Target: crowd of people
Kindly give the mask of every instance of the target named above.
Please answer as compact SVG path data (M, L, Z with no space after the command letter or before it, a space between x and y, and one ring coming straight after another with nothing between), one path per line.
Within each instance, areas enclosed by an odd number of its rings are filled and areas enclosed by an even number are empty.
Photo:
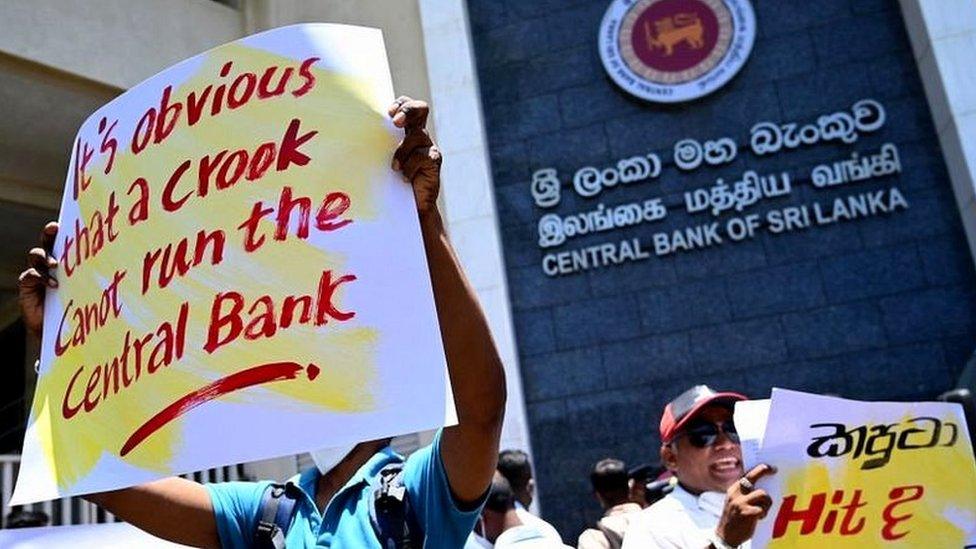
M747 397L733 392L718 392L699 384L665 405L660 426L660 464L643 464L628 470L623 461L609 457L596 463L590 475L593 494L603 509L603 516L579 536L575 546L581 549L701 548L747 547L758 521L765 517L772 503L768 495L753 485L760 478L775 471L763 464L746 473L743 468L740 443L732 418L734 403ZM465 549L488 547L503 549L519 547L542 549L568 547L553 527L527 510L532 501L534 486L531 466L525 452L507 449L499 455L498 465L481 518Z
M718 392L701 385L690 389L665 407L660 428L662 443L659 463L639 465L628 469L623 461L613 458L602 459L595 464L590 475L593 494L603 509L602 517L582 532L575 545L578 549L612 549L708 547L746 547L757 520L764 516L772 501L761 491L748 489L752 482L769 471L764 468L744 476L738 436L731 418L733 403L746 397L735 393ZM465 549L499 548L569 548L554 526L529 511L534 499L535 483L529 455L521 450L509 449L500 452L484 504L465 543ZM35 512L20 511L8 517L8 528L39 526L47 523L47 517ZM330 463L319 453L313 453L318 468L310 474L328 475L339 463ZM231 485L216 485L210 489L219 495ZM232 484L237 489L250 489L250 483ZM389 459L395 459L390 452L380 452ZM246 535L243 530L226 535Z
M232 482L204 485L176 477L85 497L126 521L160 538L187 545L209 547L345 547L392 548L566 547L557 530L530 512L534 488L528 456L522 451L498 451L506 397L504 373L484 315L452 249L437 208L441 157L426 129L428 105L403 96L388 109L394 125L405 133L393 156L393 168L412 184L459 424L438 431L432 443L405 459L391 450L388 439L363 442L353 447L312 453L316 466L284 482ZM606 514L578 539L580 548L715 547L744 547L771 505L770 497L753 484L773 470L763 464L745 473L731 409L744 396L697 385L666 405L660 427L662 470L642 466L629 473L618 459L597 462L591 477L595 494ZM42 230L41 246L28 252L28 266L19 279L20 301L25 328L39 338L43 332L45 289L58 287L53 249L59 226L53 222Z

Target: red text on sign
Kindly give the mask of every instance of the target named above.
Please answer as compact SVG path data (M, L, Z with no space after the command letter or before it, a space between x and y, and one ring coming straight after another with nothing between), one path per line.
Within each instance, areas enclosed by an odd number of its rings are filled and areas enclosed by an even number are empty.
M800 523L800 535L807 535L816 531L828 534L833 532L840 517L839 534L844 536L858 534L864 527L866 519L857 517L858 510L867 504L862 498L862 491L856 488L845 505L845 490L834 490L828 506L826 492L814 494L805 508L797 508L797 495L785 496L775 519L773 529L773 539L784 536L792 523Z
M103 214L101 210L96 210L92 215L87 225L82 226L80 218L75 220L73 232L66 232L60 258L60 262L67 277L71 277L77 267L85 261L98 255L101 250L109 243L114 242L118 235L115 223L119 210L114 190L109 196L107 211Z
M87 169L93 157L94 150L89 144L78 139L75 143L74 168L72 171L72 181L73 199L77 200L80 194L88 188L91 182L91 176L87 174Z
M190 92L184 101L173 99L173 86L167 86L162 92L158 106L148 107L136 124L130 146L133 153L138 154L151 144L158 144L165 140L185 117L187 126L193 126L200 121L207 110L211 117L219 115L225 107L230 111L242 107L253 98L266 99L282 95L290 88L291 95L297 98L306 94L315 85L315 77L310 68L320 58L311 56L303 61L297 71L300 80L294 86L288 86L295 71L294 66L282 69L276 81L276 74L282 67L268 66L260 77L255 73L246 71L239 74L231 80L216 84L209 84L201 90ZM229 78L234 61L226 61L219 71L219 79Z
M275 222L274 239L280 241L286 241L293 214L297 209L298 217L295 231L297 238L308 239L312 201L307 197L293 197L291 187L285 185L282 189L277 208L265 207L261 201L254 204L249 216L238 228L244 232L244 250L252 253L265 243L265 234L260 234L259 222L273 213ZM352 220L342 218L352 202L347 194L337 191L327 193L317 210L315 216L315 227L324 232L337 230L349 224Z
M207 231L201 230L196 235L191 257L189 238L183 238L174 246L172 242L161 248L157 248L146 253L143 260L141 293L146 294L155 276L158 287L163 288L167 287L174 278L185 276L190 269L199 265L206 260L212 265L217 265L222 261L225 245L225 236L222 230Z
M232 187L243 178L249 181L260 179L273 164L277 172L287 170L291 165L304 166L310 161L310 157L300 150L300 147L313 138L319 131L313 130L300 134L300 120L296 118L291 120L279 144L272 141L260 144L252 151L241 149L233 151L223 150L213 155L206 155L198 161L196 188L185 189L181 184L185 175L193 165L192 160L187 160L180 164L169 178L161 194L161 201L164 211L173 212L183 207L193 194L204 198L209 194L212 187L219 191Z
M356 275L348 274L334 278L331 269L321 273L316 295L289 295L284 297L279 311L270 295L260 295L244 312L246 303L244 297L237 291L218 292L213 301L206 342L204 348L208 353L212 353L222 346L230 343L243 336L247 341L274 336L279 328L284 329L294 324L312 324L316 326L324 325L331 319L342 322L355 317L355 311L340 311L334 303L339 286L357 279Z
M79 366L68 382L62 400L62 417L68 421L82 411L89 413L96 409L99 404L120 391L129 387L140 379L144 365L146 373L150 375L182 358L185 348L185 340L189 310L189 304L185 301L180 307L175 324L170 321L163 321L156 329L141 336L133 337L131 331L126 333L121 350L111 359L88 370L85 365ZM79 379L85 384L80 386Z
M900 505L920 499L924 493L924 487L920 485L911 485L892 488L888 496L890 502L885 507L882 513L882 518L885 525L882 530L882 537L886 540L897 540L909 534L908 530L904 530L897 532L894 530L903 522L911 519L914 515L910 513L896 515L895 512Z
M791 524L799 523L799 535L824 534L837 534L843 536L849 536L861 533L865 525L865 519L859 511L868 504L862 497L862 490L856 488L848 501L843 490L835 490L828 503L827 492L813 494L805 508L798 508L796 495L785 496L775 519L773 527L773 539L785 536ZM905 523L915 515L905 511L901 506L922 499L925 489L920 485L894 486L888 493L888 502L880 513L883 526L880 533L883 539L891 541L905 537L911 532Z
M108 119L104 117L100 120L98 132L103 136L99 150L100 154L108 153L109 157L106 162L104 170L104 174L109 174L114 164L114 160L117 152L118 143L112 134L118 123L118 120L114 120L111 124L108 124Z
M60 356L73 346L84 345L88 337L106 324L112 318L117 318L121 312L121 304L118 297L119 283L124 279L126 271L120 270L115 272L112 282L104 289L100 298L94 302L75 308L74 301L70 299L65 309L55 339L55 355ZM70 317L75 328L69 340L63 337L66 320Z

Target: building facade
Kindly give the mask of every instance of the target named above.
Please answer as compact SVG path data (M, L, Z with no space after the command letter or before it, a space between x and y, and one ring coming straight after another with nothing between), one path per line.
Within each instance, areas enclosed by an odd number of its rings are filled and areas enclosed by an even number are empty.
M432 99L435 133L445 156L442 205L452 238L488 316L508 374L509 400L502 446L528 449L534 455L541 511L569 541L600 512L589 493L587 474L594 461L612 455L633 464L657 459L657 425L664 403L689 386L701 382L763 398L775 386L867 399L929 399L954 386L975 345L973 246L976 241L976 82L968 64L976 42L976 6L966 0L539 0L447 0L359 1L265 0L93 1L71 8L54 0L0 6L0 218L6 237L0 247L0 327L12 382L3 388L0 452L17 453L31 393L35 350L18 320L15 279L42 223L55 216L75 130L89 113L129 87L180 59L263 29L309 20L359 24L383 28L397 93ZM245 465L245 475L283 478L304 463L294 458ZM400 440L407 451L427 438L421 434ZM11 486L6 471L0 483L5 503Z
M964 227L972 207L972 159L947 171L946 160L955 141L938 138L948 120L932 89L920 27L927 8L952 11L944 4L858 0L754 1L754 44L738 74L710 94L681 103L642 100L621 86L600 60L606 49L655 48L685 13L697 22L696 6L738 7L743 2L510 2L469 0L469 9L528 420L545 514L570 539L600 512L589 494L587 472L598 459L614 455L631 464L657 460L657 426L664 403L698 382L763 398L776 386L862 399L932 399L954 385L975 346L973 258ZM661 44L647 64L684 68L677 56L707 49L709 27L704 23L704 47L675 33L673 52ZM849 167L890 158L890 168L848 171ZM609 18L620 16L619 34L607 39ZM846 138L829 128L853 119ZM957 94L960 82L933 78ZM938 69L953 71L936 52ZM649 18L647 35L638 32L643 18ZM973 4L959 7L972 21Z

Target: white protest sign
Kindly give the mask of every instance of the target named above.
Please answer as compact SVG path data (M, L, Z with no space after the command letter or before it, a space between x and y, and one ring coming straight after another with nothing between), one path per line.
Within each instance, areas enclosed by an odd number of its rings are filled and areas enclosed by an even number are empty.
M214 49L166 69L99 109L83 124L76 139L62 203L55 253L60 288L48 292L39 379L27 431L14 504L126 487L170 475L434 428L456 421L412 189L389 166L401 132L393 127L386 112L394 98L382 35L377 29L327 24L304 24L263 32Z
M760 463L759 456L767 424L770 407L771 399L762 399L760 400L749 400L736 402L733 417L737 432L739 436L744 468L747 471Z
M892 544L910 547L964 547L976 543L976 466L961 405L950 403L861 402L774 388L758 460L776 466L779 471L757 483L772 497L773 505L765 519L760 521L753 539L753 547L886 547Z

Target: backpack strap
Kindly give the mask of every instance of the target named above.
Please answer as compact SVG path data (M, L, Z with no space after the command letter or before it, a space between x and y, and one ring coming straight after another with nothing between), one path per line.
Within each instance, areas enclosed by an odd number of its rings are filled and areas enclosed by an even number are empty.
M623 533L615 530L604 523L602 519L597 522L597 529L605 538L610 549L619 549L622 547L623 539Z
M369 508L370 520L378 541L383 549L418 549L422 547L424 537L410 506L408 494L403 482L403 463L391 463L382 468L379 474L379 483L374 489Z
M254 539L256 547L263 549L285 549L285 536L292 520L297 502L297 496L292 485L288 484L273 483L268 486L263 493L259 510L259 518L256 528Z

